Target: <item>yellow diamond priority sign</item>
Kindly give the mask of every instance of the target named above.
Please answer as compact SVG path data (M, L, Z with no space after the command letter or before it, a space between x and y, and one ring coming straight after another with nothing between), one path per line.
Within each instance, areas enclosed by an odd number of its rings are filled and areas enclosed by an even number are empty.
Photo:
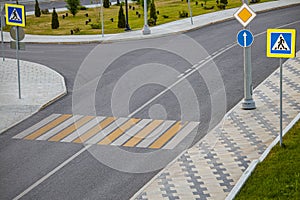
M234 15L235 18L245 27L255 18L256 14L247 4L243 4Z

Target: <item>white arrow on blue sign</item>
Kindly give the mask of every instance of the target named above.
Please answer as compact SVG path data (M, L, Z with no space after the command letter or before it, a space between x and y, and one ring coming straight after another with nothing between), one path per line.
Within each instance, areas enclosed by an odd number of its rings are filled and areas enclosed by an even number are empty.
M245 29L244 29L240 31L239 31L237 35L237 40L238 44L242 47L248 47L252 45L254 39L253 35L249 30Z

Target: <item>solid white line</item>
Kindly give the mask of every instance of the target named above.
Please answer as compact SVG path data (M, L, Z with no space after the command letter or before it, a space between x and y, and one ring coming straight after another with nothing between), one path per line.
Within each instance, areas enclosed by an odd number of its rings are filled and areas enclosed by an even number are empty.
M77 157L84 152L89 148L91 147L91 145L87 145L72 156L59 165L54 169L47 174L41 178L40 179L25 190L13 199L13 200L17 200L21 198L44 181L51 176L61 169L66 165Z
M185 75L183 73L181 74L176 78L180 78Z
M24 191L12 200L16 200L19 199L25 195L41 183L56 172L75 158L83 152L90 148L93 145L88 145L76 153L71 157L64 162L65 163L64 165L60 167L60 164L58 167L51 171L45 176L40 179ZM138 191L133 197L138 195L145 187L154 181L164 170L163 168L158 174L159 175L154 176L151 180ZM227 50L228 50L237 45L238 44L228 44L225 49L221 51L213 57L210 60L215 58L223 53ZM143 109L146 105L145 105L140 109L138 109L131 114L128 115L128 117L130 117L137 113L138 111L139 110ZM300 21L296 21L296 22L281 26L279 27L282 27L290 25L295 23L299 23ZM155 97L156 98L160 97L163 94L169 90L165 90L165 92L161 93ZM208 62L206 61L205 63L194 68L197 70L202 66ZM187 77L194 72L196 71L192 69L191 73L188 74L184 77L183 78ZM175 87L175 85L183 80L180 79L173 84ZM166 166L169 166L176 161L176 159L175 159ZM154 98L152 98L153 100L149 100L149 101L145 103L148 105L150 101L150 104L154 99ZM182 155L185 151L183 151L177 158ZM261 35L259 34L255 35L257 36ZM261 33L262 34L266 32ZM63 164L62 162L61 166Z
M186 70L185 73L187 73L191 71L193 69L190 68Z

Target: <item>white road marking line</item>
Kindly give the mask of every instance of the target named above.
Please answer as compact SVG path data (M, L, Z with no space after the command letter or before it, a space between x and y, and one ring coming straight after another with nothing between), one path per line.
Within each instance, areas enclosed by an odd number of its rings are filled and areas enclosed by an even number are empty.
M138 147L142 147L146 148L147 147L151 144L166 131L173 125L175 124L175 121L166 121L164 122L158 127L153 131L144 139L136 146Z
M54 174L61 169L66 165L77 157L91 147L91 145L87 145L69 158L59 165L54 169L44 176L37 181L21 193L12 200L17 200L23 197L24 196L40 184Z
M190 68L186 70L185 73L187 73L193 69Z
M95 144L97 143L108 135L116 129L122 124L129 120L128 118L119 118L108 126L106 127L91 138L87 141L84 143L91 144Z
M169 140L165 146L163 146L163 149L172 149L174 148L187 136L201 123L198 122L190 122L181 130L170 140Z
M62 166L59 166L40 179L24 191L12 200L17 200L21 198L36 187L37 186L44 181L49 177L60 169L74 159L83 152L90 148L93 145L87 145L82 149L80 150L71 157L64 162L65 164L65 162L67 163ZM154 98L157 98L166 92L168 90L164 90L153 98L151 99L142 106L141 107L141 108L128 115L129 118L135 114L146 106L154 100ZM235 44L230 44L228 46L227 44L228 48L226 48L222 51L216 55L215 54L214 58L226 51L237 45L236 42ZM185 78L192 74L196 70L192 70L191 73L190 73L178 80L173 84L169 87L173 86L173 87L178 83L180 82ZM295 23L299 23L300 21L296 21L296 22L285 25L278 27L279 28L287 26ZM206 63L208 62L203 63L203 64L196 67L194 68L197 69L198 69ZM157 177L157 175L151 179L152 180ZM253 36L255 37L261 35L259 34L257 35ZM140 190L136 193L140 193L141 190ZM184 152L180 153L183 154L183 153ZM142 190L144 188L143 186ZM177 157L178 158L180 155Z
M124 133L123 134L122 136L121 136L112 143L111 145L118 145L120 146L126 142L139 132L141 130L153 120L151 119L144 119L138 123L130 129Z
M21 139L27 136L28 135L29 135L42 127L54 120L60 116L62 115L60 114L52 114L36 124L32 126L27 129L26 129L17 135L12 138L15 139Z
M100 122L106 118L104 117L96 117L90 121L76 130L71 134L67 136L67 137L60 141L63 142L71 142L75 139L79 137L85 133L90 129L96 125Z
M178 76L176 77L178 78L180 78L185 75L183 73Z
M35 139L38 140L48 140L48 139L62 131L64 129L76 122L78 120L82 118L84 116L76 115L74 116L73 116L62 123L56 126L48 131L37 138Z

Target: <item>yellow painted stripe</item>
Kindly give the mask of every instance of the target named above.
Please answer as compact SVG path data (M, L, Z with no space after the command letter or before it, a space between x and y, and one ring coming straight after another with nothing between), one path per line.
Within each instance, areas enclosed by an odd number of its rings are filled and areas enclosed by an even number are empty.
M67 114L69 115L62 115L49 123L41 128L37 130L31 134L25 137L24 139L33 140L37 138L51 129L56 126L60 124L71 117L73 116L71 115Z
M181 128L187 124L187 122L186 122L182 125L180 121L178 122L174 125L162 135L153 143L151 144L149 148L156 148L154 149L160 148L176 134Z
M82 143L86 141L93 136L102 130L114 121L117 119L113 117L109 117L107 118L101 122L96 125L88 131L74 140L73 141L73 142L78 143Z
M120 127L118 128L107 136L108 137L103 138L103 140L101 140L98 144L106 145L111 143L112 142L125 132L127 130L141 120L139 119L129 119L127 122Z
M94 118L96 117L93 116L86 116L82 118L76 122L66 128L60 132L49 139L48 141L56 141L56 142L64 138L68 135L75 131L77 129L85 124Z
M155 120L153 121L138 133L124 144L123 146L132 147L139 143L142 140L148 135L164 121L162 120Z

